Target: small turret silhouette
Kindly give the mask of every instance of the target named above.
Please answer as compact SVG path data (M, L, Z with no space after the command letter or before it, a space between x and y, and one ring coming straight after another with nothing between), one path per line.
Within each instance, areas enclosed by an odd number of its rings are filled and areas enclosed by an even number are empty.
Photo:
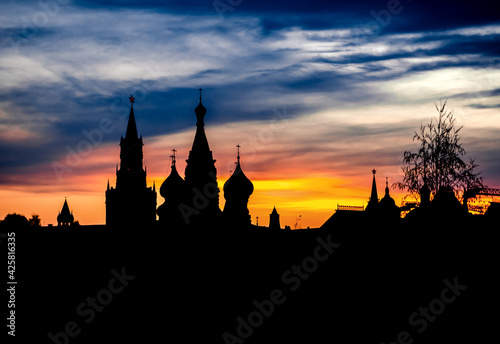
M74 222L74 217L68 206L67 200L66 197L61 211L58 215L57 218L58 226L60 227L64 227L72 225Z
M269 229L272 230L279 230L281 229L280 222L280 216L277 211L276 208L277 207L274 207L271 214L270 215Z

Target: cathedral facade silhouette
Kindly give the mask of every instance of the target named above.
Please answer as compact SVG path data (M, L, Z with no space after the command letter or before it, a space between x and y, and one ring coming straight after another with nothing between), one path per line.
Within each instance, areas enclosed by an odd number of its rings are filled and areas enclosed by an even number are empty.
M207 111L202 102L201 89L200 90L199 105L194 109L197 120L194 141L186 161L185 180L179 175L176 165L176 149L173 150L170 174L161 185L159 191L165 200L156 210L156 189L154 184L152 188L146 186L146 171L143 166L142 136L138 136L133 107L134 97L130 97L131 108L125 137L120 138L120 168L116 170L116 187L107 186L106 195L106 225L113 227L136 225L154 225L158 214L158 226L162 228L193 228L211 226L235 226L246 228L251 227L251 218L248 208L248 200L255 187L241 169L239 146L235 170L224 185L225 206L223 212L219 207L219 196L220 192L217 182L217 170L215 166L216 161L210 148L205 131L205 116Z
M205 116L207 111L202 102L201 88L199 102L194 111L196 116L196 130L192 146L186 161L185 178L181 177L177 171L176 150L172 149L170 173L159 188L160 195L164 198L164 202L157 207L156 186L148 187L146 183L146 170L143 165L143 137L138 135L133 105L134 97L130 96L130 112L125 136L120 139L120 165L116 167L116 186L111 188L108 181L106 193L106 225L110 227L137 226L155 226L175 229L209 227L267 228L274 230L281 230L279 215L275 206L270 215L268 227L263 227L251 224L251 218L248 208L248 201L254 190L254 186L241 167L240 145L238 145L236 166L230 177L223 186L225 202L223 212L219 207L220 191L217 182L217 174L216 161L210 148L205 131ZM339 206L331 218L324 223L320 228L328 227L339 216L381 218L391 221L398 221L401 217L401 209L390 195L387 177L384 197L379 200L376 182L376 170L373 169L371 193L366 208L354 206ZM421 204L411 212L410 217L425 213L427 209L445 209L444 204L453 205L453 213L463 216L463 209L457 206L458 200L452 195L438 196L431 204L429 189L424 185L421 191ZM64 224L68 223L69 211L64 208L61 216L65 218Z

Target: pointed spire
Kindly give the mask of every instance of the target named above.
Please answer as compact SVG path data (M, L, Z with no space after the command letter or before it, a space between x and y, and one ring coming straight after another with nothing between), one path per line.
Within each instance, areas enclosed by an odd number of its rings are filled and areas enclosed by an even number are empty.
M378 196L376 184L375 173L376 175L376 170L374 169L372 170L373 176L372 187L370 199L370 202L374 203L378 203Z
M388 195L389 195L388 179L388 178L389 177L386 177L386 181L385 194Z
M60 214L64 216L66 215L70 215L71 214L69 208L67 201L67 199L65 196L65 201L64 203L61 211Z
M134 113L133 106L135 99L132 95L129 97L131 106L130 111L128 123L125 138L128 139L138 139L138 134L135 119Z
M275 205L271 214L270 213L269 229L272 230L279 230L281 229L280 222L280 216L277 211Z
M107 186L107 190L110 190L109 178L108 177Z
M67 201L67 199L65 196L65 201L62 208L61 212L57 215L58 226L68 226L74 223L74 216L72 211L70 211Z

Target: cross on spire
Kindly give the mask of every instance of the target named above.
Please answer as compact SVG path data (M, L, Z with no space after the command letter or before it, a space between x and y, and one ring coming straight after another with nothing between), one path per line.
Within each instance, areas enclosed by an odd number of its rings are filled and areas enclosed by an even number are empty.
M202 95L202 90L204 89L200 88L198 89L200 93L200 101L201 103Z
M174 164L176 163L175 154L177 151L176 149L172 149L171 151L173 152L173 155L169 156L172 158L172 163Z
M376 169L373 169L372 172L374 174L376 174Z
M133 104L135 100L135 99L132 94L129 98L131 104Z
M237 158L239 164L240 158L240 150L241 146L238 144L237 146L236 144L237 150Z

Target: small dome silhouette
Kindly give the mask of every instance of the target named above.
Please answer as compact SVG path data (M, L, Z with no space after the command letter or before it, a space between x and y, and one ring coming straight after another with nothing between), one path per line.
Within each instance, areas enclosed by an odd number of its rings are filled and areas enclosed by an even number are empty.
M379 202L379 206L382 208L390 209L396 206L394 199L390 196L389 192L388 181L386 177L386 182L385 195Z

